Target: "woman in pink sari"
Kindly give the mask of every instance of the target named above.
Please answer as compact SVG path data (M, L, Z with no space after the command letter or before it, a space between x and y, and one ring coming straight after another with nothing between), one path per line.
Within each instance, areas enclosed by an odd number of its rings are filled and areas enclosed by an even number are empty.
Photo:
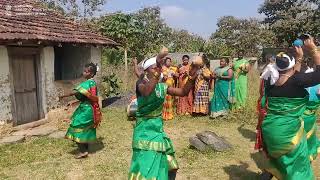
M191 90L188 95L188 96L178 98L177 109L177 114L180 115L188 115L192 114L193 102L193 90ZM181 67L180 67L178 71L179 73L178 86L179 88L183 88L188 80L188 74L190 69L189 60L190 59L188 55L184 55L182 59L183 62Z

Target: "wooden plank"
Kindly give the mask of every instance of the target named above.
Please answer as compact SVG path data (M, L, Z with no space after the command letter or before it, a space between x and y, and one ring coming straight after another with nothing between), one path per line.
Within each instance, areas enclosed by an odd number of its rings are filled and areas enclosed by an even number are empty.
M20 48L22 47L17 47L11 46L8 50L9 56L26 55L35 55L39 54L40 50L40 48L36 47L26 47Z
M17 54L15 55L11 55L12 59L13 81L15 93L16 115L17 120L17 124L21 124L34 121L39 119L39 115L37 95L37 85L35 67L35 55L25 55Z

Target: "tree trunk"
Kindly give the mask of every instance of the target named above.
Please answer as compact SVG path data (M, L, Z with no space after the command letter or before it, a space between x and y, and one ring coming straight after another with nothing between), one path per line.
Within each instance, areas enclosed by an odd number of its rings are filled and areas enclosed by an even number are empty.
M127 52L127 48L125 48L124 51L125 55L124 53L125 59L125 90L128 90L128 67Z

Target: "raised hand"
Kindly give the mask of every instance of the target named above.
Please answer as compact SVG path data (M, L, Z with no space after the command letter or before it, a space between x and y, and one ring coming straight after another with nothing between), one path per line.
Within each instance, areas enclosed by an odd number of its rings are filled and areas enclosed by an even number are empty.
M316 48L318 47L315 45L315 43L314 39L315 38L311 37L310 38L305 40L304 43L304 47L309 51L311 51L315 49Z
M299 60L297 59L302 59L304 55L303 50L301 47L295 46L294 47L296 55L296 59Z
M160 52L157 57L157 66L159 67L163 67L161 66L165 63L165 59L164 58L168 55L169 51L168 48L164 47L160 50Z
M195 79L198 74L197 73L200 68L200 65L194 64L191 65L191 70L190 68L189 75L193 78L191 79Z
M136 65L138 64L137 58L135 56L132 60L133 64Z

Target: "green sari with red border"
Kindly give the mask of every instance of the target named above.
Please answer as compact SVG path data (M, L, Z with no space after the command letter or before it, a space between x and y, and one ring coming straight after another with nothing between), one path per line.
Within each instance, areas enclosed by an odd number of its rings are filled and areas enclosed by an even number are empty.
M80 102L80 104L73 114L71 118L71 123L69 127L65 136L68 139L70 139L78 143L86 143L96 141L96 126L97 122L100 122L101 118L101 114L98 102L91 102L88 98L88 96L93 95L97 96L97 88L96 83L92 78L81 83L75 90L77 92L75 96Z

